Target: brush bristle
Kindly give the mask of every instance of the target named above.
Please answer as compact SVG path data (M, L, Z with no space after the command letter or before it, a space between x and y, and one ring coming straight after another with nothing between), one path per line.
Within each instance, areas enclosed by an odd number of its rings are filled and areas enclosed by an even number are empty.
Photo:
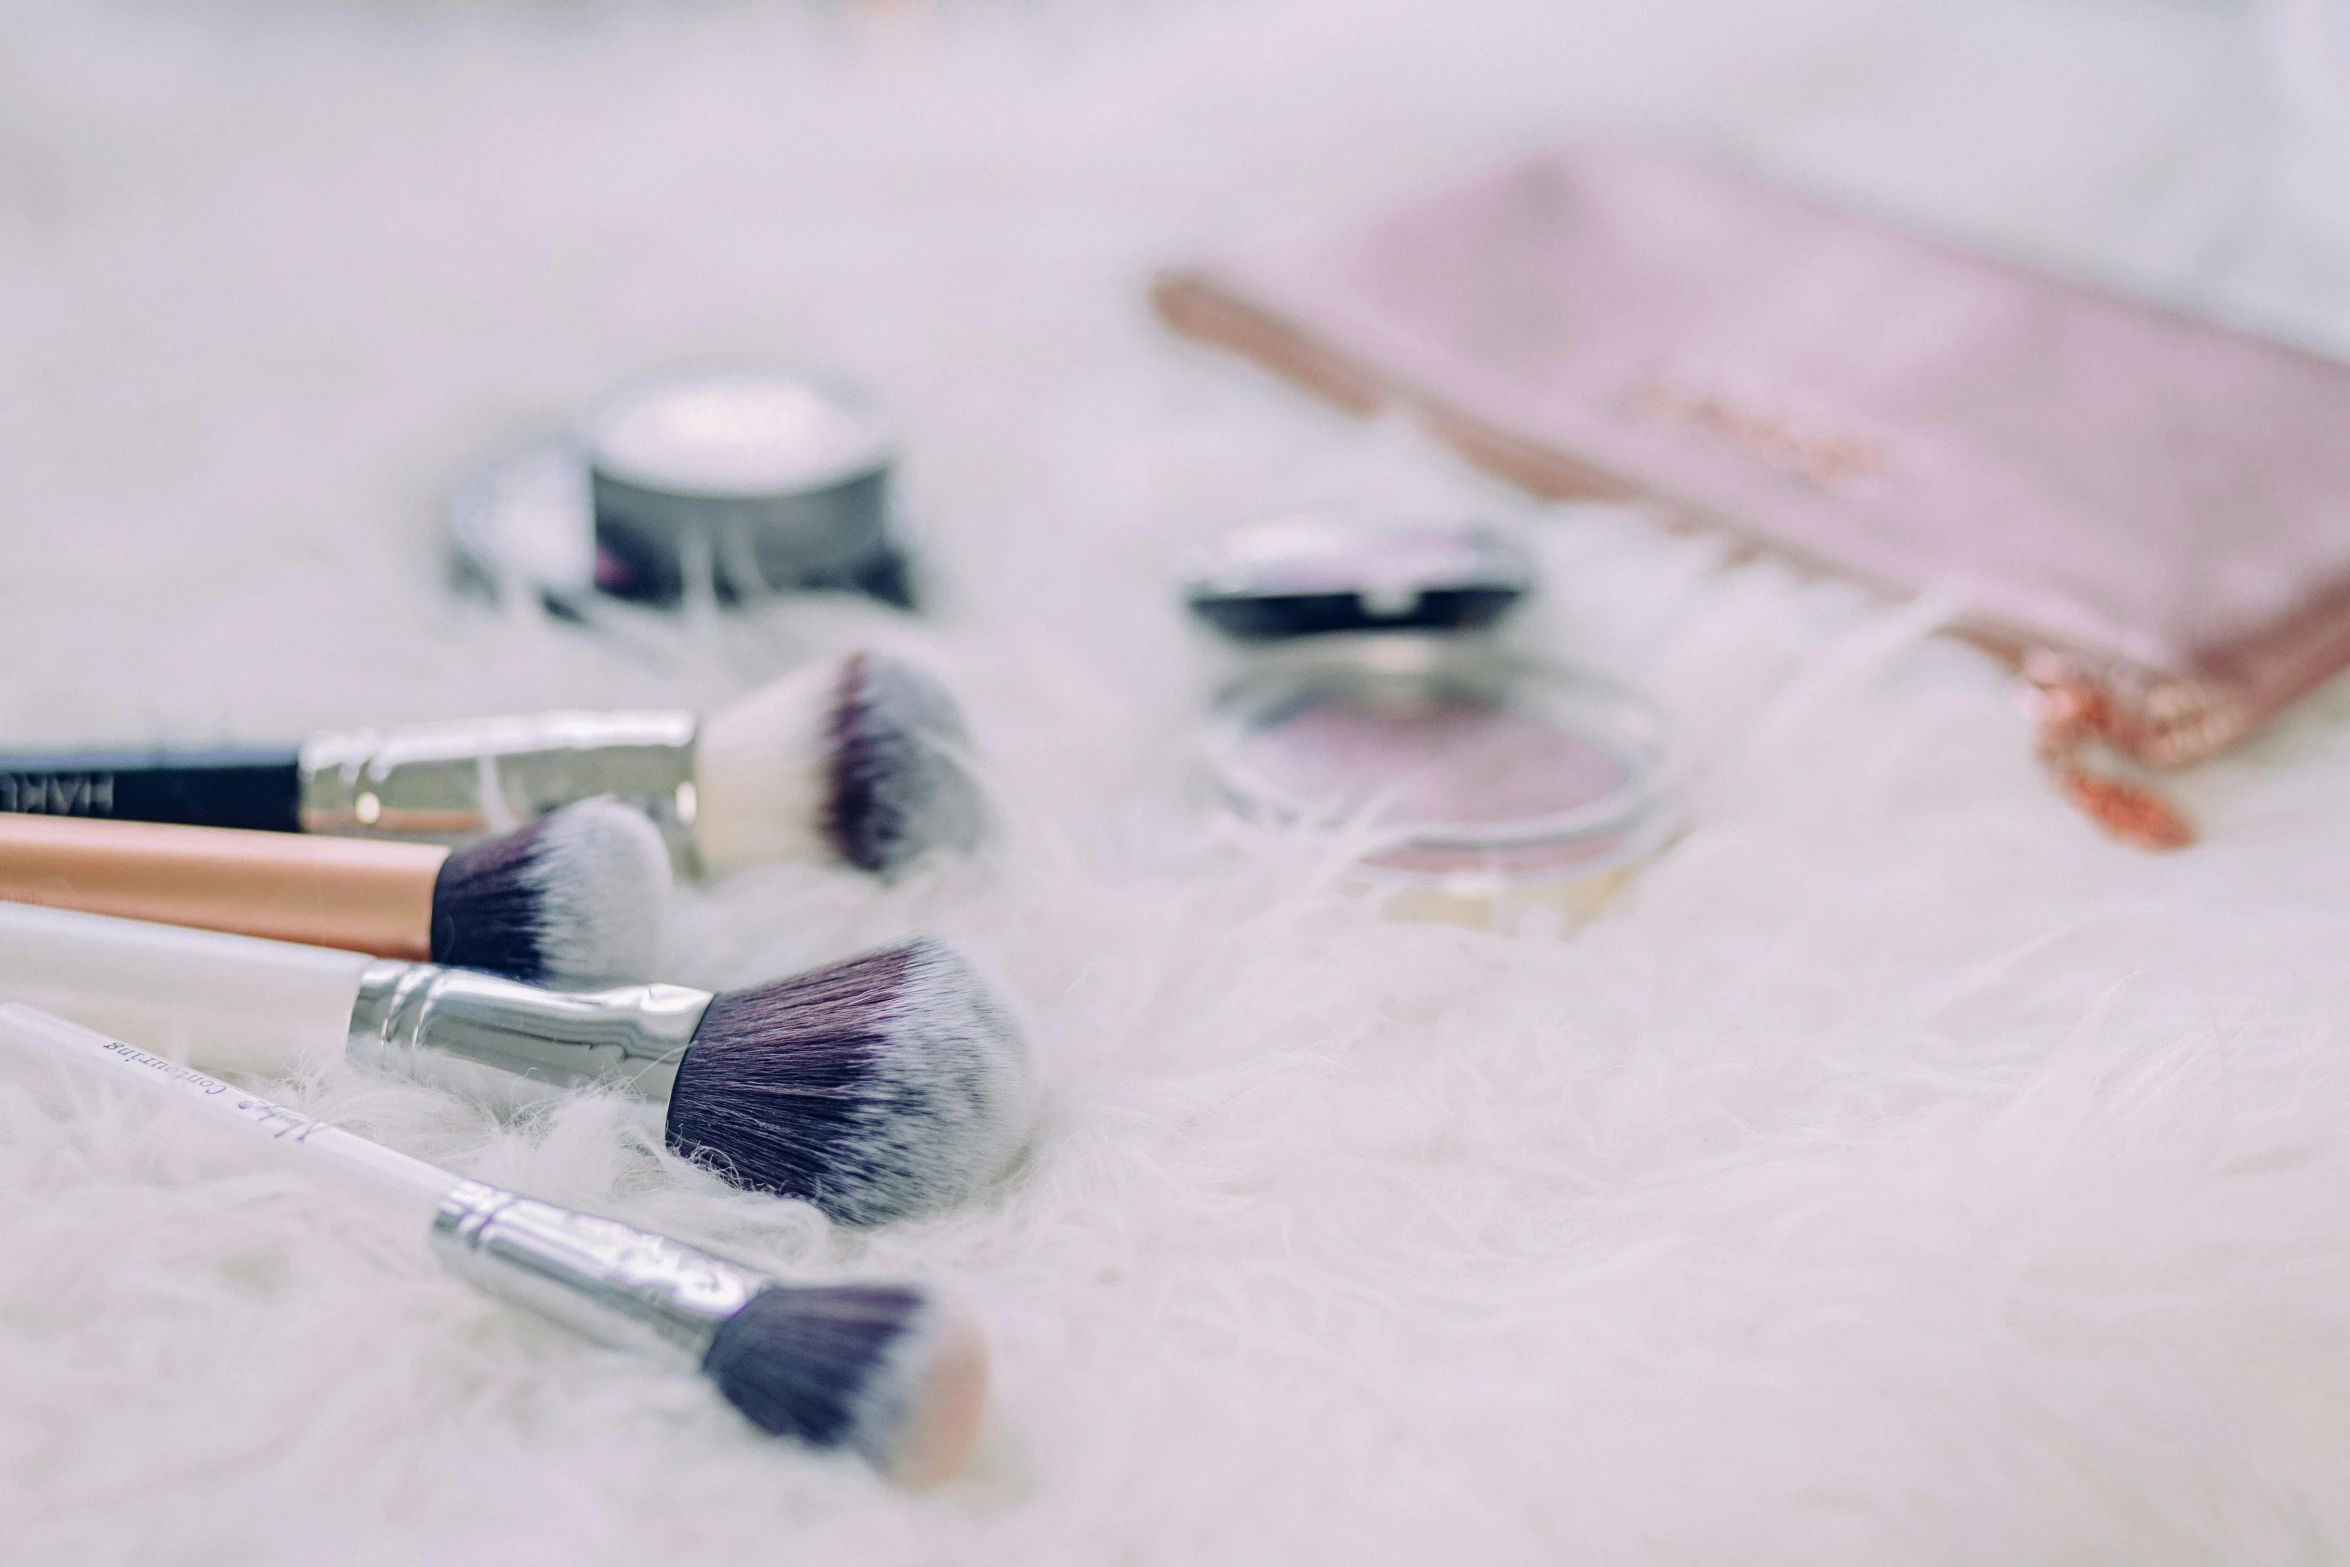
M907 663L866 651L845 660L832 717L832 772L826 824L827 835L839 857L868 871L887 875L935 848L966 849L976 846L985 824L982 798L970 765L970 741L957 703L941 683Z
M443 864L434 888L432 932L433 961L557 985L579 985L643 979L659 954L665 932L672 872L660 834L643 814L609 799L575 803L513 833L455 850Z
M1011 1002L952 945L926 937L752 990L721 995L711 1002L679 1067L666 1121L669 1145L745 1187L808 1199L845 1224L872 1224L950 1203L985 1186L1009 1164L1025 1140L1033 1110L1025 1042Z
M961 712L952 695L932 677L898 658L865 650L780 680L707 720L696 746L697 842L707 868L717 875L769 859L835 858L877 874L890 875L932 850L972 848L984 833L985 812Z
M985 1355L976 1334L949 1316L924 1291L894 1284L767 1288L719 1327L702 1368L745 1416L764 1430L821 1448L855 1450L892 1478L914 1487L934 1483L962 1468L978 1436L985 1404Z

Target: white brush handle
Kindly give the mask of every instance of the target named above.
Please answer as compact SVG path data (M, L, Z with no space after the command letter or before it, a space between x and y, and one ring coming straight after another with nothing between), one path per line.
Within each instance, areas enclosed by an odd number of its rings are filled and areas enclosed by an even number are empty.
M373 1185L435 1205L464 1181L455 1174L309 1117L105 1035L26 1005L0 1003L0 1041L32 1052L74 1070L134 1083L155 1095L202 1104L213 1118L227 1121Z
M487 1292L516 1302L597 1339L700 1369L720 1325L776 1281L760 1272L625 1224L539 1202L471 1180L30 1006L0 1002L0 1054L27 1055L73 1073L127 1082L160 1098L199 1104L208 1119L224 1121L415 1207L430 1220L424 1236L445 1267Z
M273 1075L292 1071L305 1060L340 1057L363 973L375 960L363 954L20 904L0 903L0 1001L28 1003L157 1053L186 1056L213 1068Z

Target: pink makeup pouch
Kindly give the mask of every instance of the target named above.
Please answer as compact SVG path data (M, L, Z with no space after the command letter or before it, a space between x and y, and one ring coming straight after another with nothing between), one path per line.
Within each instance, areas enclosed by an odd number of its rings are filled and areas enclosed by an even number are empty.
M1346 224L1168 272L1154 291L1160 314L1179 331L1234 348L1350 410L1402 406L1470 457L1546 496L1639 498L1808 564L1902 595L1944 587L1966 606L1959 629L2016 663L2030 683L2043 754L2068 795L2119 836L2153 848L2183 845L2192 833L2156 794L2086 764L2092 741L2156 768L2192 763L2237 742L2350 661L2350 368L2265 339L1932 242L1672 151L1603 143L1553 151Z

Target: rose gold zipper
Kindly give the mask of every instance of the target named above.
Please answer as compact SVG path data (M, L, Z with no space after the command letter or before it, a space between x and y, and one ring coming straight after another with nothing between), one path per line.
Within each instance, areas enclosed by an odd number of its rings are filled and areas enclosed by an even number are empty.
M2156 791L2114 774L2093 769L2084 755L2094 742L2112 742L2117 732L2115 705L2106 688L2053 655L2034 654L2024 659L2028 709L2037 733L2037 753L2066 798L2114 837L2141 849L2164 851L2188 847L2197 835L2186 817Z

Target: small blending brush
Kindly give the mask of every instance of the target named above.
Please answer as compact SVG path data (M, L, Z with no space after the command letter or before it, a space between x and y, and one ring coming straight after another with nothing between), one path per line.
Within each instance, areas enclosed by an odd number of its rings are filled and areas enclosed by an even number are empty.
M367 959L344 951L0 902L0 999L30 1003L153 1049L183 1050L202 1065L281 1075L328 1049L380 1066L462 1062L560 1088L604 1083L666 1108L664 1134L669 1147L745 1188L807 1199L843 1223L870 1224L945 1205L983 1188L1006 1168L1027 1138L1033 1093L1023 1034L1010 1001L951 944L923 937L748 990L719 994L664 983L565 993L441 965Z
M861 650L788 676L705 718L686 711L556 712L315 735L297 749L196 752L136 751L0 756L0 812L99 817L276 831L460 839L505 829L593 795L612 795L641 804L688 860L717 875L768 860L832 859L888 876L933 848L970 848L980 838L986 817L959 706L938 681L901 659Z
M453 850L432 845L325 838L138 822L0 815L0 899L288 940L568 985L644 978L662 946L670 891L671 865L655 827L634 808L599 799L568 806L517 831Z
M474 1182L28 1006L0 1004L0 1039L75 1070L104 1072L175 1100L201 1102L213 1114L431 1211L427 1242L446 1268L487 1293L522 1305L597 1340L700 1371L756 1426L822 1449L854 1450L902 1485L923 1486L948 1478L965 1464L984 1423L987 1357L977 1330L918 1285L868 1283L797 1287L662 1236Z

